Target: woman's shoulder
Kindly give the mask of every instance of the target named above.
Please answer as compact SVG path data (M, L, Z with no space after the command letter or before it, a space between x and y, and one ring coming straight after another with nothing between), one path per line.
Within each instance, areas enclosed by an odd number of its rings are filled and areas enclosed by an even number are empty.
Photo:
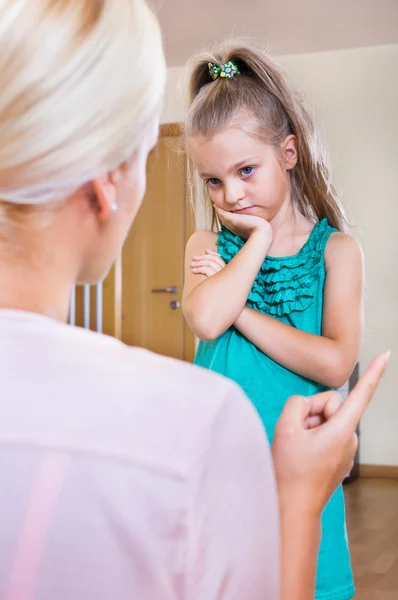
M222 404L234 388L229 380L210 371L201 369L189 363L155 353L146 349L127 345L113 337L77 328L69 328L69 344L64 336L58 351L64 350L64 368L70 367L71 374L80 369L94 376L90 379L93 386L103 390L107 386L117 392L113 397L114 402L117 395L123 403L125 397L131 405L132 395L140 401L159 401L162 408L166 399L169 406L184 404L197 405L201 413L206 405L209 413L217 410L217 405ZM209 395L213 397L212 403L208 402ZM118 385L123 380L123 386Z
M110 452L123 452L127 456L149 456L155 446L159 451L157 455L163 463L182 468L189 454L191 459L197 450L201 454L221 415L229 415L232 411L238 421L245 417L249 402L235 383L215 373L172 358L159 355L142 348L129 346L109 336L54 322L35 332L20 328L20 348L31 348L35 341L36 353L34 367L37 363L35 384L29 392L42 399L46 407L55 396L62 403L62 398L67 398L62 414L74 424L69 429L75 432L79 420L78 430L80 439L91 436L90 443L99 442Z

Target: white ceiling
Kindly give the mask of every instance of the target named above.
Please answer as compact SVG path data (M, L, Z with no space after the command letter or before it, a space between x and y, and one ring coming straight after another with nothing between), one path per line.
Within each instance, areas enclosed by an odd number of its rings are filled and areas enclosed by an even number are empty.
M169 66L182 66L192 54L213 41L226 36L253 36L261 38L268 44L275 55L295 54L391 44L398 44L398 0L149 0L159 16L163 32L167 58Z

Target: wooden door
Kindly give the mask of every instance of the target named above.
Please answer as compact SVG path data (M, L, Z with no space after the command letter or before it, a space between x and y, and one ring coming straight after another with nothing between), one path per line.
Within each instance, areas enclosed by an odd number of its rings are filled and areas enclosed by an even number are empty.
M184 262L184 254L186 242L193 229L193 220L187 199L186 178L186 167L179 127L173 126L164 126L158 144L148 160L147 177L147 190L143 204L126 241L122 256L122 340L129 345L140 346L161 354L185 360L192 361L194 353L194 336L185 322L181 308Z
M73 313L71 322L122 339L126 344L143 347L155 352L183 360L193 361L195 347L195 338L184 319L181 308L184 254L186 242L194 229L193 215L187 200L186 177L186 167L179 125L162 126L160 140L148 160L147 177L147 190L143 204L128 236L121 255L117 260L109 276L99 288L84 289L80 286L76 288Z

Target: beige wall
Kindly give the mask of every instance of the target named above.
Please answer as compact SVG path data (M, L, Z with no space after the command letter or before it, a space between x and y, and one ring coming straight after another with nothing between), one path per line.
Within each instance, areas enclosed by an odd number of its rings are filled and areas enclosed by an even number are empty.
M365 366L376 353L390 349L393 354L390 368L372 404L362 422L361 447L361 462L371 464L398 465L398 201L398 45L384 47L283 57L281 61L293 76L314 106L330 148L335 184L342 193L351 223L355 225L354 233L363 244L367 267L366 330L360 365ZM182 121L184 113L184 102L179 83L184 69L169 69L168 87L163 122Z

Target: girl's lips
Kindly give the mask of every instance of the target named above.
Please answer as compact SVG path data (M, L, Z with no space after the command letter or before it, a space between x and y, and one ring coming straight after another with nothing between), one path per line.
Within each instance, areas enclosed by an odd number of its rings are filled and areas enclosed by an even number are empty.
M239 209L232 211L233 213L238 214L242 213L247 212L255 208L254 206L249 206L241 209Z

